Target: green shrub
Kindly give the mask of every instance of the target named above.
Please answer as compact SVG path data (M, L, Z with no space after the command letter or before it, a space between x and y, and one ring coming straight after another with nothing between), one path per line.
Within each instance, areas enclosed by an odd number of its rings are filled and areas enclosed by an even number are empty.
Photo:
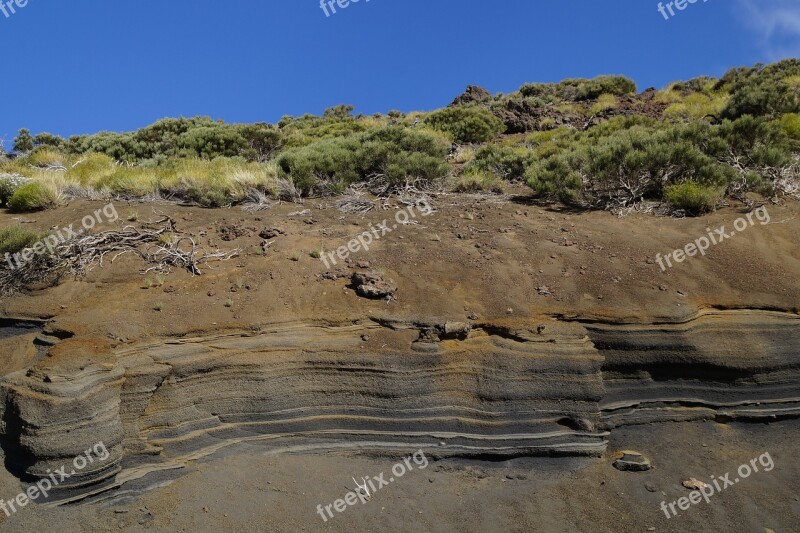
M661 199L665 188L679 180L692 180L705 185L724 186L735 178L735 171L704 151L722 152L721 143L710 126L659 128L636 125L626 129L612 130L608 135L600 136L596 133L587 133L574 142L570 148L556 151L530 167L526 173L527 182L539 194L563 201L602 208L615 208L628 206L645 199Z
M14 144L14 148L15 152L20 153L25 153L29 152L34 149L35 145L34 143L34 139L31 135L28 129L19 129L18 135L13 140Z
M433 112L425 118L425 123L437 130L450 134L457 143L477 143L489 141L506 130L504 123L487 109L479 106L459 106L448 108Z
M349 184L375 179L382 180L391 188L401 185L408 179L430 182L447 176L450 167L445 162L448 146L443 140L428 132L411 130L400 126L390 126L351 136L324 139L303 147L289 150L281 154L276 161L281 175L290 179L303 194L342 192Z
M568 79L556 84L533 83L524 85L520 90L521 94L526 97L542 98L546 99L555 97L559 99L573 102L595 100L603 94L618 96L635 93L637 88L633 81L623 76L601 76L591 79Z
M745 115L775 117L785 113L800 113L800 90L794 81L800 74L800 60L791 59L765 66L759 64L752 68L740 68L731 70L722 77L715 88L729 91L732 97L722 113L723 117L733 120Z
M467 165L468 170L473 168L482 172L489 173L504 180L514 181L523 179L526 170L530 164L535 160L532 152L524 148L515 148L503 146L487 145L478 150L472 162Z
M90 153L80 157L82 158L68 170L67 177L78 182L83 186L90 186L103 178L109 176L115 172L117 168L115 161L109 156L102 153Z
M724 189L705 186L692 181L688 181L683 183L666 187L664 194L664 199L671 204L674 208L682 210L688 214L693 216L697 216L714 210L723 195Z
M7 205L8 201L19 188L24 185L31 182L31 180L22 176L7 174L0 174L0 205Z
M44 236L36 232L27 229L20 225L12 225L0 229L0 255L11 254L17 253L26 248L30 248L36 243L40 241Z
M11 211L16 212L25 212L41 210L55 207L58 203L58 193L53 187L38 181L33 181L18 188L8 201L8 206Z
M787 136L789 138L794 141L800 141L800 114L794 113L790 113L782 116L779 122L781 129Z
M211 208L217 208L229 205L234 201L228 197L225 190L215 189L202 190L196 187L189 187L186 193L189 198L204 207Z
M496 175L483 173L479 171L468 171L463 175L456 179L453 184L453 191L459 193L477 193L484 192L503 193L503 183Z

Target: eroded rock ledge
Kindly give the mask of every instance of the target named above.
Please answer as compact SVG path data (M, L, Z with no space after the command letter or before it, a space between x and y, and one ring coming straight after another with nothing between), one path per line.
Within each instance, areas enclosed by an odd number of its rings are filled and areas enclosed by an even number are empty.
M708 310L683 323L639 325L557 320L518 331L484 324L465 328L458 324L391 324L375 321L343 327L302 323L271 326L263 331L142 343L110 351L68 340L32 368L5 376L0 385L5 454L28 476L39 477L102 439L111 452L108 461L86 470L70 482L71 498L116 486L156 470L174 468L239 442L260 442L271 450L306 450L387 453L421 448L436 456L601 455L605 450L609 430L626 424L695 419L765 419L800 415L800 316L790 313L751 310L727 311Z

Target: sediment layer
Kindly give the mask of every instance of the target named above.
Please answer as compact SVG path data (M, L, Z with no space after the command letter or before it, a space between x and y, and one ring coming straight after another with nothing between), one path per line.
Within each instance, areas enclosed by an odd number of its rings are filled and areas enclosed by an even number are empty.
M81 473L73 486L115 486L154 470L172 468L240 442L257 442L271 450L306 450L387 453L421 448L436 456L601 455L605 450L608 432L619 425L691 419L764 419L800 415L800 318L796 314L754 310L726 311L708 310L681 324L621 324L556 320L537 328L516 330L490 325L389 324L377 321L341 326L307 323L276 325L258 331L141 343L82 358L49 358L27 370L7 375L0 384L4 441L7 453L28 476L39 477L59 462L67 462L101 439L111 452L109 460Z

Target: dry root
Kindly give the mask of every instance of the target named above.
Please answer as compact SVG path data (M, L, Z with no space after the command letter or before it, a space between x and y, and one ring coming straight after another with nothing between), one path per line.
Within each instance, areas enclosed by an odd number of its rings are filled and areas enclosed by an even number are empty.
M166 216L155 222L143 224L139 227L126 226L121 229L78 237L55 245L51 252L41 255L34 255L30 261L12 269L5 263L0 266L0 294L10 294L28 287L55 284L69 274L79 279L97 267L102 267L107 258L112 263L120 256L131 253L139 256L149 265L142 272L168 272L174 267L188 270L192 275L201 275L200 266L213 261L227 261L239 255L239 249L225 252L217 250L210 252L199 248L193 239L178 232L174 220Z

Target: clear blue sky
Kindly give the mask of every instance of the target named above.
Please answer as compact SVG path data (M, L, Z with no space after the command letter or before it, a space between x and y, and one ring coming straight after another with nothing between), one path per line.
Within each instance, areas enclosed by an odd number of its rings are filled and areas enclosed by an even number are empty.
M511 92L527 81L556 81L566 77L589 77L604 73L625 74L636 80L641 89L703 74L720 75L730 67L800 55L800 0L699 0L666 21L653 0L363 0L326 17L317 0L28 0L28 5L7 18L0 12L0 44L5 54L0 136L8 146L19 127L65 135L137 129L163 117L205 115L231 122L276 121L285 114L319 113L329 106L349 102L360 112L427 110L446 105L469 84L479 84L494 92Z

